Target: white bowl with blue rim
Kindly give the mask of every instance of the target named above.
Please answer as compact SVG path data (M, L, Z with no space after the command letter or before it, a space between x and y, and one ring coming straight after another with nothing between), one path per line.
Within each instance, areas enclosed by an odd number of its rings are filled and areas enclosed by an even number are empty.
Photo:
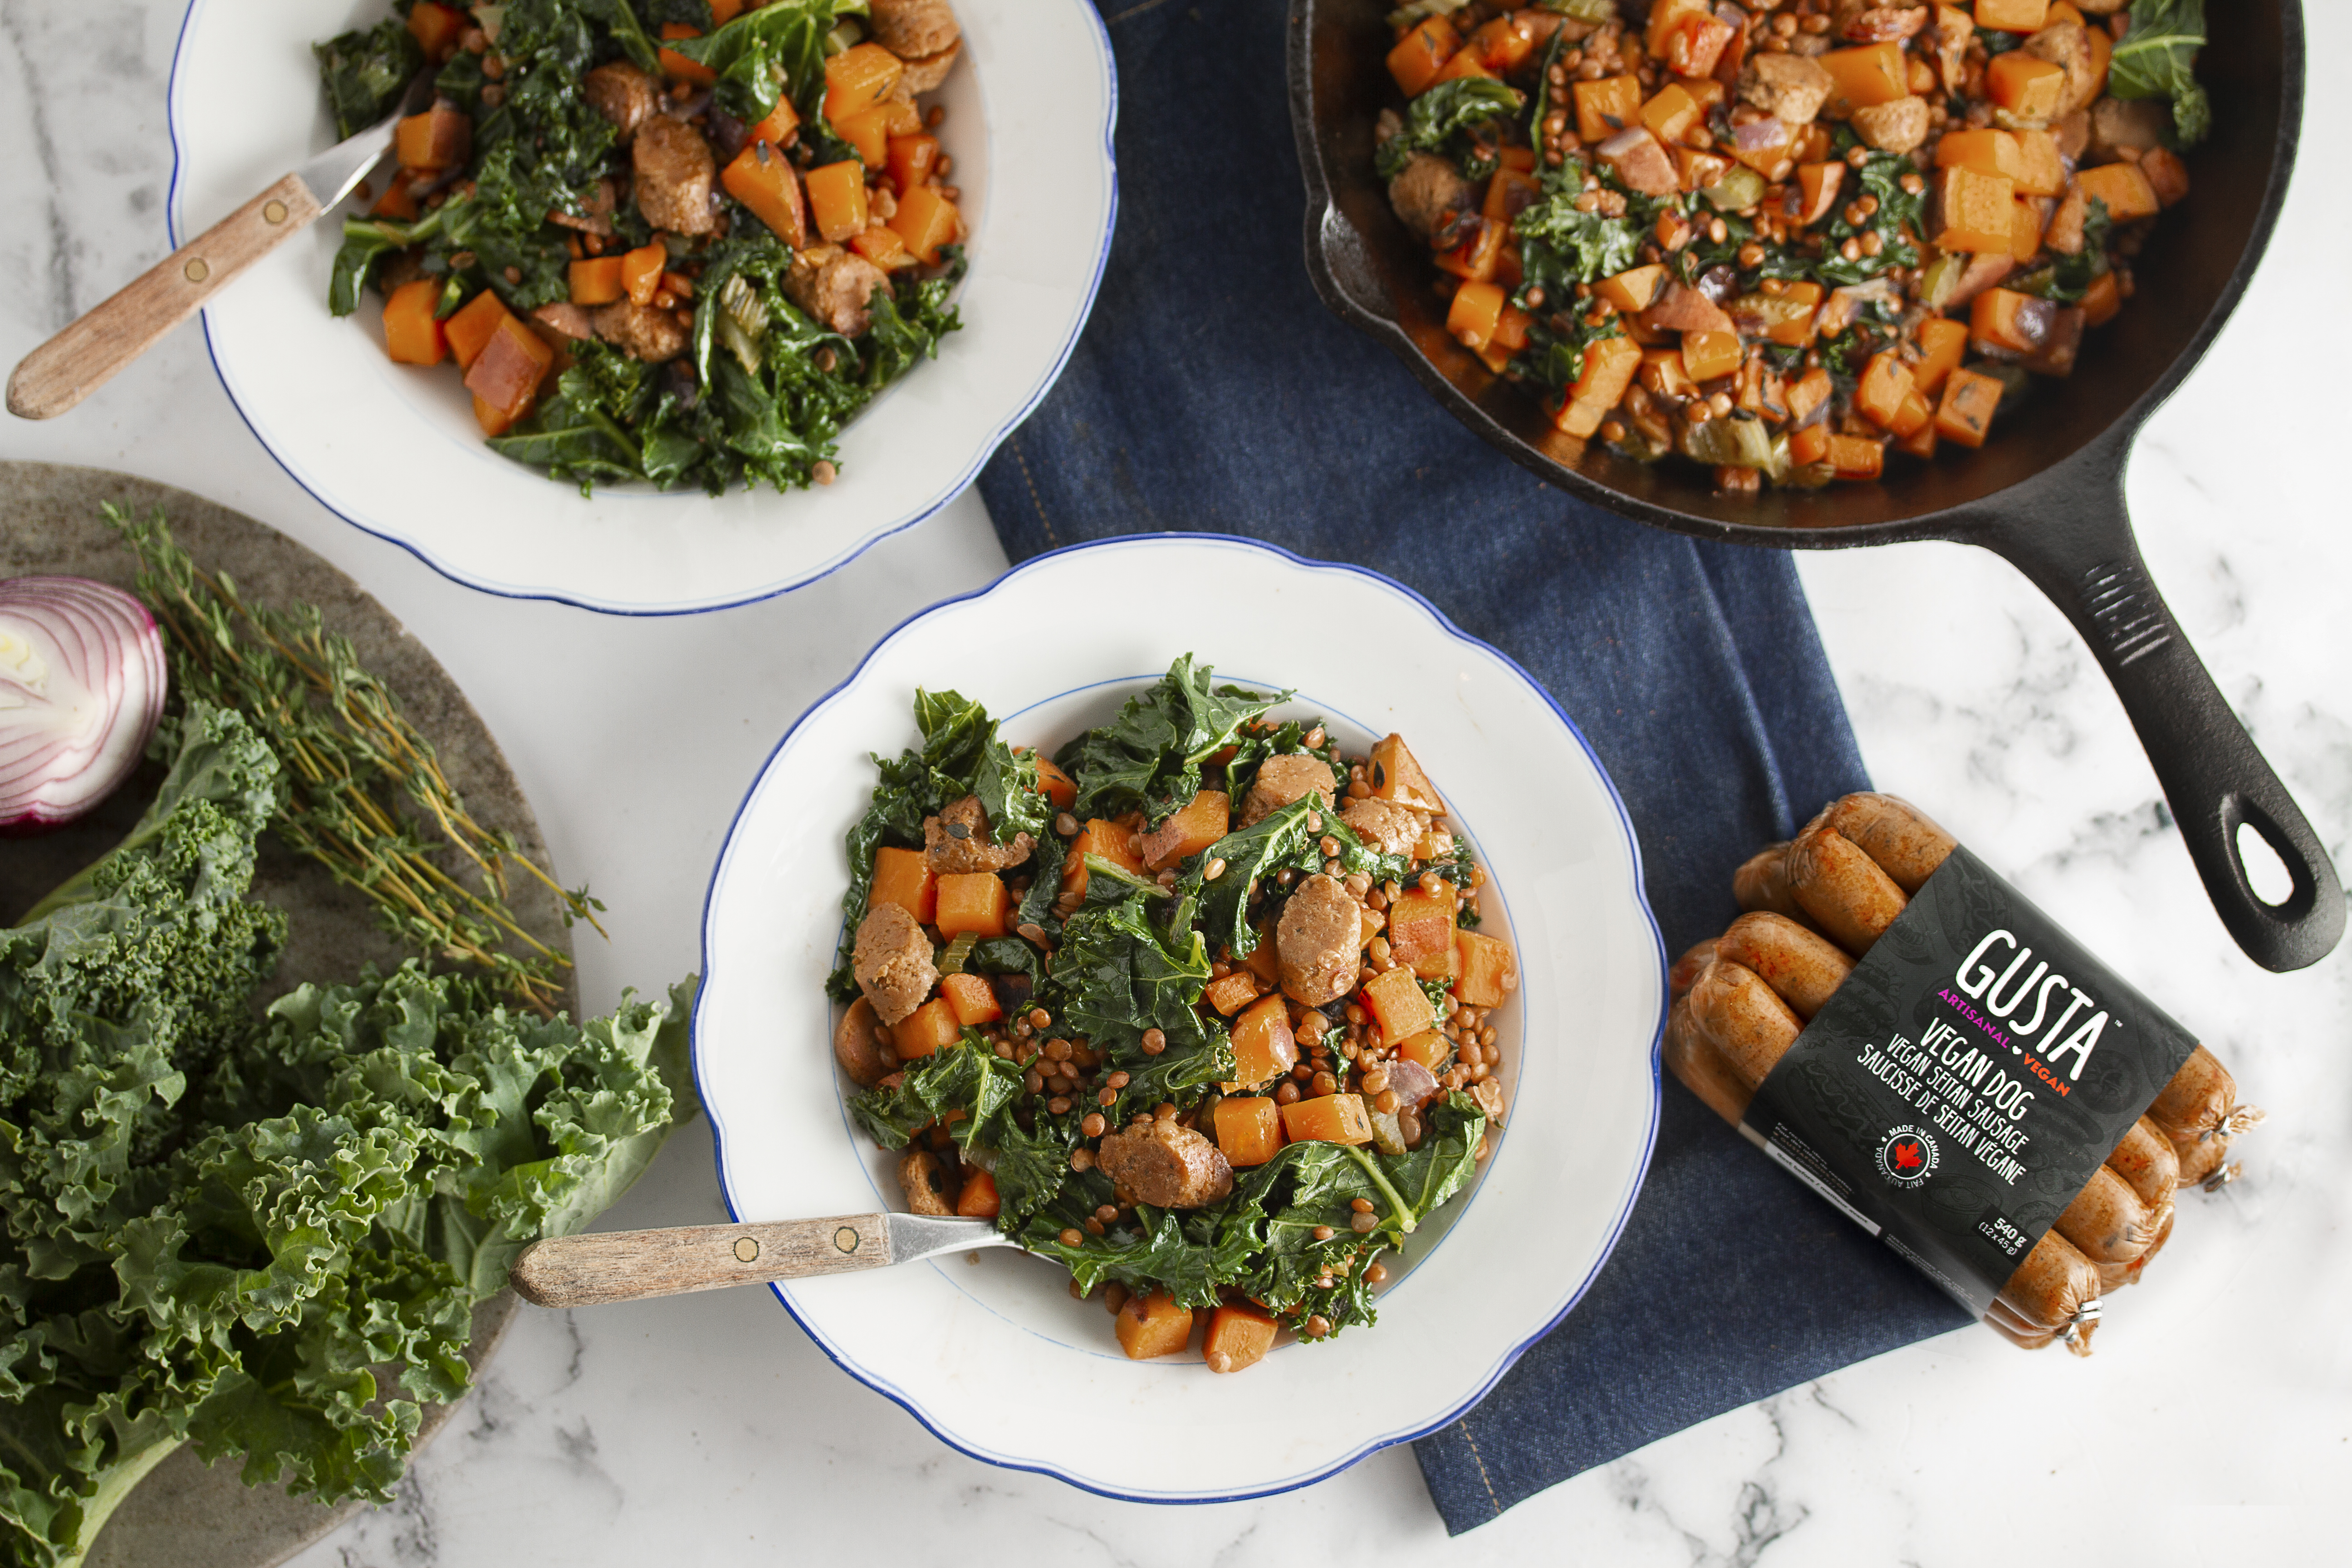
M1147 535L1076 546L1018 565L985 591L928 609L883 639L852 677L786 732L745 798L721 854L707 900L694 1057L729 1210L745 1222L903 1208L891 1161L852 1126L829 1044L835 1014L823 990L839 932L846 835L874 784L868 752L893 755L919 741L909 711L916 688L951 689L986 704L1008 741L1051 749L1113 714L1187 651L1238 684L1299 693L1280 715L1320 715L1350 755L1392 730L1403 733L1491 875L1481 930L1511 942L1522 981L1497 1013L1509 1115L1475 1184L1416 1233L1379 1300L1379 1322L1320 1344L1286 1343L1243 1373L1210 1373L1198 1352L1135 1363L1121 1354L1103 1303L1073 1300L1066 1270L1013 1249L773 1286L783 1306L835 1362L965 1454L1134 1501L1201 1502L1265 1495L1308 1484L1456 1418L1578 1302L1614 1244L1644 1173L1657 1121L1665 954L1643 896L1639 852L1621 799L1574 723L1513 661L1460 631L1410 589L1367 571L1307 561L1250 541L1210 535Z
M714 609L777 595L830 573L883 537L925 519L961 490L1058 375L1090 309L1108 247L1116 204L1111 141L1117 90L1108 37L1088 0L956 0L966 51L937 99L950 112L940 132L962 195L971 269L956 298L965 326L866 408L842 435L836 483L789 493L599 486L592 498L488 449L457 375L390 362L374 300L339 321L325 307L343 208L268 257L203 312L210 353L230 396L264 446L316 499L361 529L404 546L447 576L483 591L618 613L670 614ZM175 51L168 104L176 162L167 212L174 245L210 225L334 140L310 44L392 14L385 0L192 0Z

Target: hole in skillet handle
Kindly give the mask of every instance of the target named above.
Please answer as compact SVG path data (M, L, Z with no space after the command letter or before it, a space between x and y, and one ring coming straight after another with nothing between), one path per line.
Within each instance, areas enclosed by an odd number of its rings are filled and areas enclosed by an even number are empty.
M2242 818L2237 822L2231 839L2242 876L2254 900L2273 910L2281 910L2295 891L2294 879L2283 856L2263 838L2252 822Z

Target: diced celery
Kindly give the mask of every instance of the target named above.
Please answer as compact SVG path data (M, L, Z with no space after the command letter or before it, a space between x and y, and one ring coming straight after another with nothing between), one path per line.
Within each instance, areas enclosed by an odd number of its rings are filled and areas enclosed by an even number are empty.
M1756 205L1760 199L1767 185L1763 176L1756 171L1744 165L1732 165L1714 185L1703 188L1701 194L1721 212L1737 212Z

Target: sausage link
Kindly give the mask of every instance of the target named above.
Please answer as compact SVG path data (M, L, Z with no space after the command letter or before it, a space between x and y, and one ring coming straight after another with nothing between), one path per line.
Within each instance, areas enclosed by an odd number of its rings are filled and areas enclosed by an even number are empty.
M2181 1186L2200 1185L2210 1193L2236 1180L2242 1173L2242 1165L2227 1161L2234 1137L2220 1135L2201 1140L2175 1140L2171 1142L2179 1163ZM2258 1121L2262 1112L2250 1111Z
M1743 910L1767 910L1799 920L1806 919L1789 885L1788 842L1783 841L1767 847L1743 863L1735 873L1733 884L1736 898Z
M1908 900L1899 886L1857 846L1826 825L1811 829L1791 843L1788 854L1790 888L1804 913L1832 940L1859 959L1906 908Z
M2057 1230L2093 1263L2125 1263L2145 1252L2157 1233L2155 1220L2128 1183L2104 1164L2097 1167L2056 1223Z
M1855 966L1853 960L1830 942L1784 916L1761 910L1746 914L1734 921L1716 944L1716 957L1754 970L1801 1019L1811 1020Z
M1678 998L1686 994L1697 976L1715 957L1717 944L1717 939L1708 939L1693 945L1681 955L1669 969L1668 976L1670 995Z
M2071 1329L2081 1331L2084 1342L2098 1315L2099 1285L2096 1267L2054 1229L2046 1233L2019 1265L2000 1293L2000 1300L2028 1325L2062 1335ZM2087 1353L2087 1343L2078 1353Z
M1698 977L1687 997L1692 1025L1701 1037L1719 1051L1750 1089L1759 1085L1801 1031L1801 1021L1759 975L1743 966L1718 959Z
M1677 998L1669 1012L1662 1051L1666 1066L1687 1089L1722 1119L1737 1127L1743 1120L1753 1092L1725 1057L1700 1035L1691 1022L1689 999L1685 996Z
M2149 1246L2137 1257L2123 1263L2096 1263L2103 1295L2137 1282L2145 1268L2159 1252L2172 1232L2176 1211L2172 1202L2167 1201L2155 1214L2155 1236Z
M2144 1115L2127 1131L2104 1163L2131 1185L2144 1205L2152 1212L2169 1202L2180 1181L2179 1159L2169 1142Z
M1957 847L1957 840L1911 804L1890 795L1861 791L1840 798L1826 812L1823 821L1858 847L1906 893L1913 896Z
M2210 1051L2200 1044L2157 1097L2146 1113L2148 1120L2177 1145L2218 1137L2234 1137L2264 1119L2261 1110L2236 1107L2236 1087L2230 1072Z

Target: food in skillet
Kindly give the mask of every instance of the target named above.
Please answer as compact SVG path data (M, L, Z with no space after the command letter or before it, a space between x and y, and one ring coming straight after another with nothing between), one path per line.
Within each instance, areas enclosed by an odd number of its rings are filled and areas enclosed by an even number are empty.
M660 488L829 484L837 475L835 437L856 414L960 324L947 299L963 268L959 192L935 134L945 108L920 106L961 57L961 32L947 0L789 1L516 0L464 13L429 0L398 0L404 16L318 46L327 93L345 136L392 111L417 69L434 68L435 103L398 125L397 166L369 217L348 219L331 288L331 309L348 315L370 282L382 293L385 346L394 362L427 367L454 357L492 448L587 489L595 480L645 479Z
M1517 9L1483 0L1416 0L1395 13L1388 69L1411 101L1382 115L1375 157L1398 217L1433 247L1450 332L1494 370L1540 395L1560 431L1647 462L1674 455L1711 468L1720 491L1880 478L1888 450L1931 460L1943 442L1975 447L2045 379L2071 374L2085 331L2112 320L2134 292L2130 260L2190 183L2179 151L2203 136L2210 113L2190 69L2203 30L2201 0L1975 0L1975 5L1874 5L1865 0L1547 0Z
M1212 1371L1236 1372L1261 1360L1281 1328L1315 1341L1373 1320L1381 1258L1469 1181L1504 1121L1497 1026L1488 1017L1517 986L1512 950L1476 930L1484 873L1401 736L1344 759L1319 721L1269 718L1289 698L1218 685L1186 655L1155 688L1049 759L1006 744L983 710L953 693L917 693L922 747L889 763L847 845L851 880L832 998L846 1005L833 1042L857 1123L889 1151L914 1213L988 1217L1026 1248L1070 1268L1075 1293L1102 1292L1126 1353L1139 1359L1182 1352L1203 1317L1202 1355Z

